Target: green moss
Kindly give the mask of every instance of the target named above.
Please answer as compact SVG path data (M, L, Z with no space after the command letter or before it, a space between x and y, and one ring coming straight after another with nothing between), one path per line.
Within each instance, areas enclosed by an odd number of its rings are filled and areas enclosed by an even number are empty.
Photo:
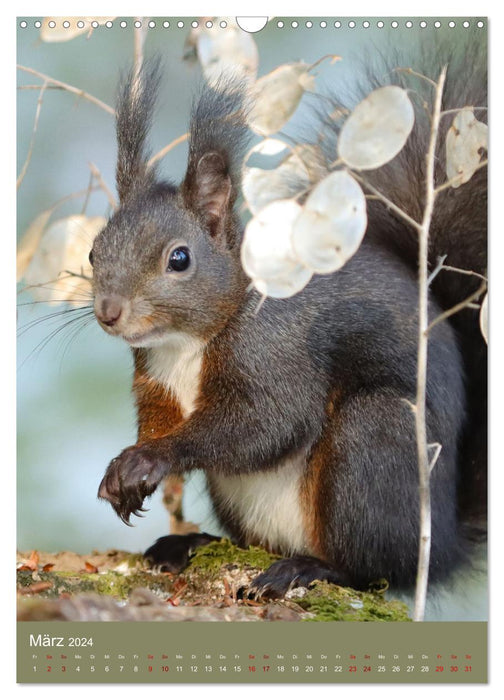
M108 571L101 573L49 571L51 572L39 572L37 576L38 581L51 583L52 587L35 594L45 598L57 598L63 593L71 595L90 591L120 599L126 599L134 588L143 587L169 593L173 584L170 578L165 575L139 571L126 574L115 571ZM22 593L29 594L29 589L37 583L32 577L32 573L27 571L17 572L17 579L18 589L25 589Z
M322 582L316 582L305 597L295 600L301 607L314 615L309 621L409 621L407 605L397 600L387 601L381 593L367 593Z
M250 546L246 549L239 548L228 539L222 539L198 548L193 556L185 573L194 573L214 579L220 576L225 565L232 565L241 568L246 567L264 570L281 557L269 553L260 547Z

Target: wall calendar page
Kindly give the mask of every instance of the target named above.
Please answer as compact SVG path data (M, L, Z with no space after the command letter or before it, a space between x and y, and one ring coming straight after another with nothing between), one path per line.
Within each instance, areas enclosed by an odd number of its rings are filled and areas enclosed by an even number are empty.
M49 17L17 16L17 387L18 391L17 680L19 684L153 683L266 684L487 684L488 607L486 529L487 483L487 150L487 17Z

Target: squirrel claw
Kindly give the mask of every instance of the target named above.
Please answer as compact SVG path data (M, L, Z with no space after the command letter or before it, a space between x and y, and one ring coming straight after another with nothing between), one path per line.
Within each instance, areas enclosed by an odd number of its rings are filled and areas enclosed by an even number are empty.
M148 447L134 446L126 449L111 462L100 485L98 492L98 497L109 501L117 514L125 524L132 526L130 519L131 515L143 518L142 514L146 509L142 507L145 498L151 495L167 472L166 464L152 451Z

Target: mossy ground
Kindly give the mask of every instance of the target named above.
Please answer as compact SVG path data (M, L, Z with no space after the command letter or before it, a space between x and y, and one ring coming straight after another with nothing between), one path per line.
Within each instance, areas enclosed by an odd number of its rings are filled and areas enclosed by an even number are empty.
M394 600L386 600L383 593L363 592L337 586L319 581L314 584L304 597L298 598L296 602L305 610L313 614L311 621L409 621L407 606L402 602Z
M52 554L21 555L17 576L20 617L40 614L43 603L58 607L58 601L71 599L84 600L85 595L95 595L93 606L101 599L109 608L111 600L123 606L145 605L145 600L139 604L137 591L148 591L157 604L182 608L186 606L196 613L197 608L212 609L221 613L227 609L229 620L232 609L248 607L260 619L290 619L324 621L346 620L365 621L403 621L408 619L407 607L403 603L387 600L383 593L364 593L322 582L316 582L308 589L294 589L275 605L275 614L271 617L267 611L269 601L248 599L243 594L255 576L279 558L258 547L240 548L226 539L198 548L188 567L178 575L158 572L149 568L142 556L117 551L81 556L70 553ZM30 567L22 566L28 559Z

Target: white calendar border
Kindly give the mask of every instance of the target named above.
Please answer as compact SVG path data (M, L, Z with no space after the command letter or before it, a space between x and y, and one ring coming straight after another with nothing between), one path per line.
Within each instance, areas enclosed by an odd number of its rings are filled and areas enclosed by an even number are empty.
M491 112L497 115L503 114L501 80L498 67L504 66L504 43L501 38L503 24L502 9L493 2L461 0L447 8L441 7L439 1L427 0L412 6L402 0L364 1L345 6L309 0L310 14L299 0L267 2L256 0L252 3L233 3L228 0L205 1L185 0L181 8L171 6L168 13L195 16L212 14L228 16L336 16L369 17L485 16L489 16L490 56ZM504 391L502 366L498 366L496 359L504 356L503 333L499 325L504 294L497 265L504 259L503 226L498 222L496 207L492 205L490 213L491 251L490 259L491 309L491 449L492 471L490 475L491 514L490 535L491 587L489 637L490 680L489 686L456 685L457 698L474 697L475 692L495 697L503 690L502 658L499 653L497 633L504 623L504 603L498 582L503 580L501 534L503 530L501 501L504 490L501 450L494 437L499 433L499 412L502 401L496 397ZM4 491L12 501L3 511L3 524L7 531L7 551L11 551L8 542L15 548L15 421L12 410L15 399L15 348L10 335L15 307L14 262L14 207L4 219L4 273L1 277L2 291L2 320L8 323L9 340L2 349L3 368L7 368L4 415L9 417L3 434L8 438L7 460L3 460L3 480L8 481ZM71 694L75 698L86 697L91 693L110 694L115 686L78 685L66 686L15 685L15 602L12 595L11 561L7 556L1 582L3 613L2 620L9 621L3 628L3 650L1 687L10 694L52 699L59 693ZM68 0L41 4L24 0L9 12L3 12L2 54L1 69L4 94L9 96L9 104L14 94L15 35L14 28L15 17L35 15L67 16L69 9ZM333 697L335 692L345 693L347 686L291 685L284 691L281 686L229 685L210 686L199 684L187 687L205 693L205 700L229 698L239 694L241 698L277 697L278 692L286 692L294 700L315 691L317 698ZM4 199L12 199L15 168L15 110L11 107L4 122L3 132L7 138L3 148L2 192L12 195ZM72 15L138 16L138 3L90 1L71 5ZM405 691L411 696L428 694L434 698L444 696L454 686L399 685L373 686L372 693L377 699L403 696ZM167 3L142 2L142 15L156 16L168 12ZM149 698L184 692L180 687L148 685ZM147 684L120 685L121 699L137 698ZM492 153L504 153L502 146L502 130L497 123L491 131ZM497 167L491 167L491 193L504 184L504 179Z

